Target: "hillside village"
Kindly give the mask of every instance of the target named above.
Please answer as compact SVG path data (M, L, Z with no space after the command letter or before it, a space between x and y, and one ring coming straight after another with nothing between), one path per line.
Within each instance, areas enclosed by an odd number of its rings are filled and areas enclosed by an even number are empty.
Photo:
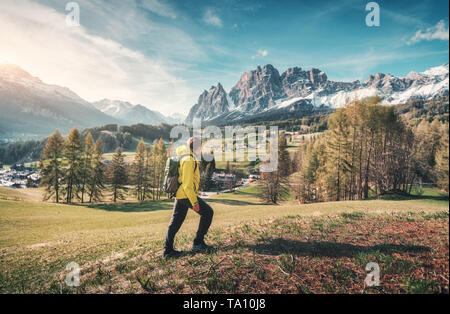
M38 187L41 179L38 169L31 167L27 167L23 165L14 165L9 168L0 167L0 186L14 188Z

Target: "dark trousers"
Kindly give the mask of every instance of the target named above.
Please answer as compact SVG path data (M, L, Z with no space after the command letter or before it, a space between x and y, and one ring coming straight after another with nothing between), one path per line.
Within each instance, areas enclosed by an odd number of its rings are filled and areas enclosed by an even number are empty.
M170 222L166 236L164 249L167 251L173 249L174 238L176 234L179 230L186 217L189 208L193 208L188 199L176 199L174 203L174 207L172 217ZM199 225L194 244L199 244L203 243L205 236L211 224L214 212L210 206L204 201L200 198L198 198L199 207L200 207L198 214L201 216Z

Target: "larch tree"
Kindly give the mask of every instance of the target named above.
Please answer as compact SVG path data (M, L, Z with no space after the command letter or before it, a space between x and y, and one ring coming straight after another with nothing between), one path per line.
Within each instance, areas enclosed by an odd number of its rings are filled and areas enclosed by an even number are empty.
M144 201L144 192L146 160L146 147L144 141L141 139L138 145L132 166L132 180L135 185L135 190L136 196L138 201Z
M113 155L112 160L109 167L109 178L113 195L113 202L115 202L119 199L124 199L124 195L123 191L125 187L124 187L127 181L127 176L126 165L124 160L124 156L121 148L119 146Z
M96 140L92 161L92 166L90 176L88 183L89 202L96 202L100 201L103 196L104 185L105 177L105 165L103 161L103 146L100 138Z
M435 174L437 178L437 186L449 193L449 128L448 124L443 126L442 134L439 147L436 153L436 157Z
M348 120L345 109L338 109L335 114L330 116L329 123L330 132L328 132L327 145L330 153L329 164L330 169L334 169L335 173L333 185L334 185L330 191L334 196L333 198L338 202L343 196L343 190L345 187L345 177L348 171L352 171L349 163L347 159L349 148L349 131L347 126Z
M164 142L162 138L160 138L159 141L154 141L153 149L154 155L153 154L154 162L154 180L155 178L154 185L154 194L157 200L161 198L164 173L165 166L168 155L167 154L167 150Z
M82 151L81 140L79 131L74 127L69 134L64 144L64 160L66 165L65 174L63 179L64 185L63 189L66 200L67 203L71 203L78 195L81 189L82 179Z
M152 198L153 194L153 188L154 170L154 166L152 162L152 152L153 154L152 148L150 144L147 144L145 148L145 161L144 170L143 191L143 199Z
M284 200L289 194L289 187L290 163L289 154L287 151L286 142L284 132L280 132L278 138L278 154L277 167L271 172L263 172L261 175L261 181L259 197L264 200L276 204L281 200Z
M61 182L63 177L63 171L62 156L64 144L64 140L59 131L57 129L48 139L43 151L42 154L39 165L41 177L41 186L45 186L45 193L43 197L44 202L53 197L58 204L60 197Z
M300 185L298 199L302 202L340 200L368 198L370 190L376 195L381 195L387 193L407 193L414 181L416 165L414 155L414 135L411 129L399 115L393 107L381 105L378 96L350 102L347 107L338 110L328 118L328 130L321 135L316 141L312 140L305 147L302 157L300 171Z
M84 143L80 166L81 168L81 202L84 203L84 196L86 192L86 188L89 180L92 175L92 166L93 168L92 161L93 157L95 148L93 138L90 132L86 136Z

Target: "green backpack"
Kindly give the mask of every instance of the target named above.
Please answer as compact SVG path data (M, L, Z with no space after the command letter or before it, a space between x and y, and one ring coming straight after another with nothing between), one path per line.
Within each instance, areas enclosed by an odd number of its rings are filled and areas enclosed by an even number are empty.
M171 157L167 159L165 168L163 186L166 193L168 193L170 198L174 197L178 189L181 184L178 182L179 174L179 170L181 159L186 156L190 156L190 154L185 154L177 156ZM195 162L195 167L194 172L197 166L197 162Z

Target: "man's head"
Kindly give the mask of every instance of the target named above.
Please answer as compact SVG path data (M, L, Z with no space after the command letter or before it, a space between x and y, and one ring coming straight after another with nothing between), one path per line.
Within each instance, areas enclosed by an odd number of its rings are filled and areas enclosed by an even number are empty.
M202 145L201 140L197 137L192 137L188 139L187 144L187 145L190 149L195 155L199 155L201 152Z

